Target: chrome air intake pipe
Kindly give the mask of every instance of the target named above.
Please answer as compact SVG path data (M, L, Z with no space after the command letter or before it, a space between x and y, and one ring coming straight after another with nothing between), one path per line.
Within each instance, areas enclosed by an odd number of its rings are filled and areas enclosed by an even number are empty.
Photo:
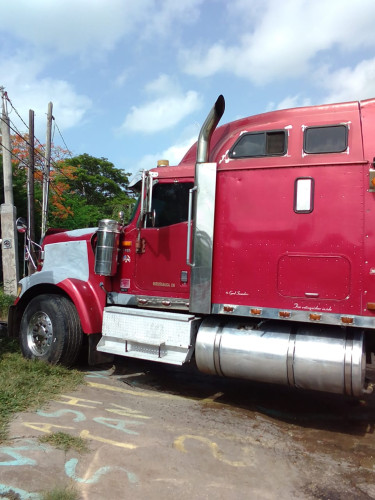
M105 276L114 276L117 270L119 246L119 242L121 226L117 221L109 219L103 219L99 221L97 236L97 242L95 254L95 263L94 270L95 274Z
M209 113L204 123L201 128L198 139L197 146L197 152L196 163L205 163L208 161L210 141L213 133L225 110L225 98L221 94L216 101L213 107Z
M257 323L250 320L222 322L214 317L203 321L199 329L196 342L195 353L198 368L203 372L218 375L286 385L302 389L322 391L359 397L370 390L365 388L366 357L364 347L364 331L355 329L347 330L336 327L313 325L289 325L270 321Z

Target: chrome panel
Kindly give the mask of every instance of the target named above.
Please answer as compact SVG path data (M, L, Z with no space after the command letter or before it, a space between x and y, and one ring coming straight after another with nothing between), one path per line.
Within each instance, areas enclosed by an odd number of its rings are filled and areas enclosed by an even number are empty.
M256 306L242 306L226 304L212 304L212 314L217 314L231 316L241 316L246 318L253 317L260 317L266 319L275 319L281 321L289 321L313 324L316 323L330 325L347 326L361 328L368 328L375 329L375 317L370 317L347 314L340 314L325 312L314 310L289 310L283 309L267 308ZM317 314L321 315L321 319L318 321L314 321L309 318L309 314ZM349 318L353 318L353 323L349 324L343 323L341 319L342 317ZM280 311L285 312L291 312L290 316L284 318L279 315ZM251 314L252 309L257 310L261 309L262 312L260 316Z
M190 308L190 312L202 314L209 314L211 310L212 259L215 206L216 184L216 175L217 163L196 163L196 180L197 190L194 202L193 237L193 242L192 261L194 265L191 269Z
M365 384L366 361L364 347L364 331L343 329L338 327L315 325L304 325L295 327L290 323L233 318L224 323L220 318L208 318L202 322L197 335L195 356L198 368L206 373L242 378L256 381L283 384L302 389L323 391L360 397L366 391Z
M89 273L87 241L81 240L76 241L71 241L48 244L44 246L44 262L42 270L20 280L22 287L21 296L29 289L36 285L45 284L58 284L66 279L73 278L86 282L89 278Z

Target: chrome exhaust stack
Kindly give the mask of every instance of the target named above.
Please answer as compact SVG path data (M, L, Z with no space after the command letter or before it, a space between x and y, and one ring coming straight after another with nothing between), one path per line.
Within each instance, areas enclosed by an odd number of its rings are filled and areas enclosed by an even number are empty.
M225 100L223 96L224 95L220 95L213 106L201 128L198 139L197 146L197 152L196 163L205 163L208 161L210 141L213 133L223 114L225 110Z
M214 131L225 110L225 102L224 97L220 95L208 115L200 131L197 143L197 152L195 168L195 186L189 191L189 209L187 247L187 263L191 268L190 296L189 311L197 314L210 314L211 308L212 271L213 251L213 238L215 214L216 181L217 163L208 163L211 138Z

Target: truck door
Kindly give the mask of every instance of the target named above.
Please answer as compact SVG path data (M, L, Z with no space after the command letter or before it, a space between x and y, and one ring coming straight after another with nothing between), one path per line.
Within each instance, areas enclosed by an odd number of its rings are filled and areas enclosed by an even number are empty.
M189 296L189 271L186 261L187 229L189 191L193 186L193 182L182 182L176 181L158 182L153 186L151 215L146 222L146 227L141 228L141 238L142 248L141 253L136 253L135 283L141 294L147 295L170 296Z

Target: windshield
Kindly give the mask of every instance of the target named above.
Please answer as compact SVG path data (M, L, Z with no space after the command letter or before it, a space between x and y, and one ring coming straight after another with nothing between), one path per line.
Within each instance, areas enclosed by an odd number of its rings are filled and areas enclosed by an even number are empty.
M134 204L128 221L127 224L130 224L133 220L137 211L138 207L140 203L140 201L141 195L139 194L137 199Z

